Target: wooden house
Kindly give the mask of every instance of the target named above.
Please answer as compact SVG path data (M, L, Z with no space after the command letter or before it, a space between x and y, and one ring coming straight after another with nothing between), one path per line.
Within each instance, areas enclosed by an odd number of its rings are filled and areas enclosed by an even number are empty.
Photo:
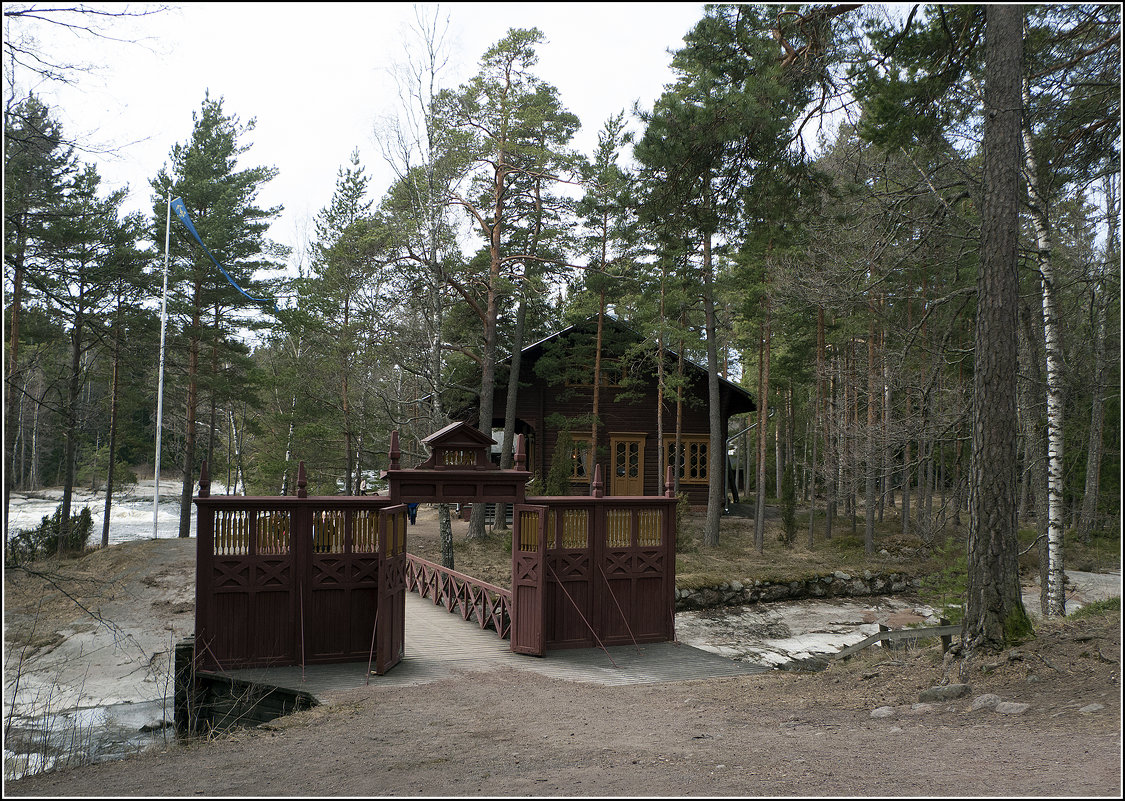
M596 318L576 324L522 349L519 390L517 395L515 433L525 434L528 445L527 469L540 477L547 477L556 458L569 463L569 494L589 494L595 463L601 464L605 495L662 495L666 464L674 463L677 405L675 394L663 397L663 441L658 441L658 384L654 342L645 347L644 338L609 314L603 327L598 413L599 423L597 441L592 441L593 383L597 336ZM681 406L681 454L680 489L694 506L707 504L710 442L706 369L686 359L683 363L685 390ZM727 441L729 417L756 410L752 396L740 387L720 377L722 440ZM501 443L508 386L500 370L494 400L493 437ZM670 376L678 373L678 355L665 351L665 369Z

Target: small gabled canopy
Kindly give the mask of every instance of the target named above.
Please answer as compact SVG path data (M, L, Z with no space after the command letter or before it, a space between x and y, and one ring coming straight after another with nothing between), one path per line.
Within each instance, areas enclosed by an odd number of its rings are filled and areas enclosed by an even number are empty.
M489 456L492 447L496 444L494 440L463 421L458 421L450 424L423 439L422 443L431 449L431 456L419 466L420 469L448 467L493 469Z

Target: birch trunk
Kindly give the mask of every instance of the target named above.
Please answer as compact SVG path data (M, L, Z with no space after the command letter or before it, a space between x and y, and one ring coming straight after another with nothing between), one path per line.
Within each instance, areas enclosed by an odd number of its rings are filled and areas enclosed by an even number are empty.
M1056 295L1056 282L1052 258L1052 243L1047 202L1041 191L1031 133L1025 116L1021 126L1024 149L1024 174L1032 223L1036 237L1036 253L1042 293L1047 387L1047 497L1048 514L1047 535L1048 567L1047 616L1065 616L1063 556L1064 508L1063 487L1064 483L1063 466L1064 445L1063 434L1063 391L1062 356ZM1030 94L1026 78L1021 86L1024 108L1030 108Z

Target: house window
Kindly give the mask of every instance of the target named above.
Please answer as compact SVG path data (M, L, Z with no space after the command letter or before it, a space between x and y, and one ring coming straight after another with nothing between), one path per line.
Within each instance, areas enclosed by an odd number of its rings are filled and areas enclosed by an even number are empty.
M571 461L572 467L571 480L576 481L589 481L592 473L591 458L591 435L572 435L572 448Z
M709 483L709 456L710 436L681 436L679 479L681 483ZM665 441L666 464L674 466L677 464L675 449L675 437Z

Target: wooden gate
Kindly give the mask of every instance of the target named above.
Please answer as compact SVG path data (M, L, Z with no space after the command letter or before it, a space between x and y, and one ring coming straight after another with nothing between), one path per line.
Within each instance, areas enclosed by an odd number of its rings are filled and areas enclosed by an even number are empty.
M513 595L513 629L518 627L524 613L544 621L544 648L605 646L674 640L675 526L676 499L672 495L670 472L666 480L665 497L602 497L599 466L595 471L591 497L528 497L529 503L547 508L542 598L545 609L525 613L520 597ZM513 591L517 575L528 571L530 541L526 534L513 543Z
M376 673L382 675L399 663L403 656L405 628L406 542L407 510L405 503L380 510L379 544L378 619L374 626L376 641L375 647Z
M306 497L302 470L297 497L211 497L204 468L197 505L197 574L195 639L200 668L226 669L350 661L371 658L376 620L386 617L390 624L381 664L388 668L401 657L404 601L405 508L384 497Z
M514 610L511 633L511 650L518 653L543 657L546 649L545 624L546 519L547 507L521 504L517 504L514 508L512 567L512 593Z
M493 470L486 454L488 438L456 423L424 440L432 449L431 463L415 469L399 469L397 432L392 434L387 496L308 497L303 462L299 470L297 497L210 497L205 463L201 474L197 510L196 657L200 668L218 670L369 659L379 675L396 666L404 654L407 569L405 500L435 502L502 502L514 504L511 605L479 611L480 623L493 618L499 632L510 631L512 651L542 657L548 648L600 646L672 640L674 635L675 506L669 469L665 497L602 497L601 466L596 467L590 497L525 498L525 448L522 436L517 439L516 470ZM642 446L621 451L641 463Z

